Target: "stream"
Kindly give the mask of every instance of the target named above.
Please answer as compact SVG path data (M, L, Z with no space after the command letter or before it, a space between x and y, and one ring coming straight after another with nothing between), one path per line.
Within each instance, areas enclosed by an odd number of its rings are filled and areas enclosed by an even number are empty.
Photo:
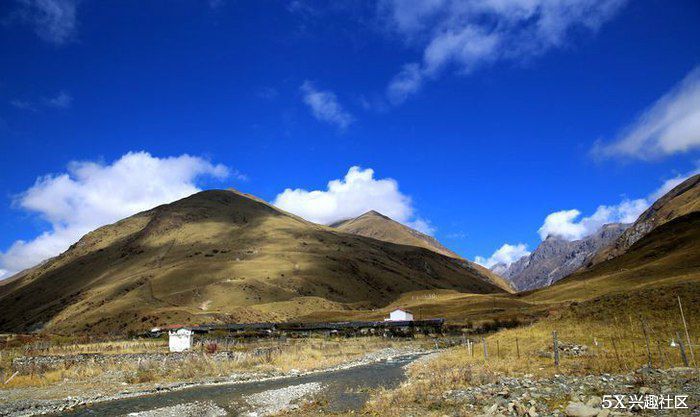
M345 369L264 381L252 381L222 385L198 386L174 391L97 403L89 407L83 407L58 415L65 416L122 416L131 414L136 416L205 415L257 415L262 415L279 410L283 405L274 403L289 403L291 395L292 404L298 400L297 396L304 392L303 399L319 400L324 411L336 413L360 410L369 397L369 390L381 387L393 388L399 385L405 378L404 366L423 355L414 354ZM184 413L183 409L190 411L203 403L207 406L202 406L201 412L196 411L192 414Z

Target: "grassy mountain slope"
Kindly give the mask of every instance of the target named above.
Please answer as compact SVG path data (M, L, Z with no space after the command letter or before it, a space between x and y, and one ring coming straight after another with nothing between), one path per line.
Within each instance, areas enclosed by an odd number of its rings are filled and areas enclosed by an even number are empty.
M417 231L375 211L369 211L356 218L347 220L337 223L332 226L343 232L350 233L390 242L407 245L422 247L444 255L456 258L461 258L457 254L444 246L433 237Z
M625 253L633 244L658 227L678 217L694 212L700 211L700 173L687 179L660 198L650 207L640 215L633 225L626 230L612 245L598 252L587 266L587 268Z
M669 308L673 308L676 295L681 295L689 307L688 315L695 321L700 317L700 248L700 212L694 212L670 221L657 228L631 246L627 252L617 257L599 264L588 270L575 273L549 287L516 294L464 294L457 291L439 290L418 291L405 294L390 305L377 311L354 311L351 316L358 319L370 319L379 318L392 308L398 306L406 307L424 317L443 317L454 323L476 323L517 318L522 321L563 313L587 320L593 317L601 317L624 310L651 315L666 313ZM331 310L312 314L309 318L338 319L344 312Z
M550 302L593 299L608 294L621 294L627 297L638 291L664 287L688 286L697 287L700 283L700 245L700 212L693 212L670 221L658 227L635 243L622 255L600 263L587 270L574 273L551 287L530 293L525 297L529 300Z
M421 247L446 256L456 259L463 267L475 270L479 274L487 277L491 282L509 292L515 291L510 282L490 270L472 262L467 261L443 245L435 238L408 227L376 211L369 211L356 218L346 220L330 225L340 231L398 244Z
M96 333L141 331L155 325L220 321L253 321L289 319L321 310L357 307L373 308L387 304L404 292L427 289L448 289L473 293L503 293L476 269L464 267L452 259L422 248L395 244L346 233L314 224L279 210L256 198L236 192L211 190L144 212L87 234L66 252L0 288L0 330L21 331L42 327L54 332L66 332L89 329Z

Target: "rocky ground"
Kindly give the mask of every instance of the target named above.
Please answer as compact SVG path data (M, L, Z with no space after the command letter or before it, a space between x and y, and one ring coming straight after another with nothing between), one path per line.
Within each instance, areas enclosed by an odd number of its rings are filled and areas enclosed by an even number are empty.
M461 410L454 415L505 416L542 417L546 416L591 417L603 417L621 415L671 415L675 416L700 415L700 381L697 371L690 368L675 368L667 370L643 369L623 375L577 376L556 375L550 378L538 379L529 374L523 377L503 377L498 382L444 393L442 399L447 409ZM687 409L643 409L636 405L632 410L633 400L662 396L687 395ZM610 399L610 403L615 406L620 405L611 397L605 397L614 394L623 395L622 400L627 409L617 408L604 408L604 400Z
M557 375L543 378L527 375L515 377L503 376L497 382L444 392L430 401L439 406L440 415L450 416L601 417L621 415L664 415L681 416L700 415L700 373L690 368L675 368L664 370L643 368L634 372L618 375L593 375L583 376ZM330 368L305 373L293 369L286 373L242 373L223 378L155 385L113 386L111 391L102 391L98 384L76 391L76 386L67 383L62 387L0 390L0 415L25 416L59 412L90 403L176 390L202 384L232 384L249 381L260 381L348 368L418 352L405 349L388 348L369 353L361 359ZM293 385L252 395L244 399L253 417L285 412L293 416L307 408L297 409L298 405L324 388L314 383ZM603 408L608 395L625 395L624 400L628 408L636 397L688 395L686 409L638 409ZM203 401L158 409L133 415L138 417L183 416L219 416L225 411L212 404ZM399 411L402 416L423 416L427 410L420 409L420 405L411 405L409 409ZM415 362L430 361L439 351L418 358ZM60 397L67 392L79 392L81 396Z
M146 383L129 385L122 382L123 378L119 375L103 375L98 379L80 383L67 381L47 387L37 387L0 390L0 416L30 416L55 413L94 403L173 391L201 385L234 384L255 381L261 381L345 369L405 355L424 353L424 351L411 348L387 348L368 353L359 359L347 362L337 366L305 372L293 369L288 372L249 372L232 374L226 377L208 378L192 381L165 383Z
M308 383L304 384L294 385L278 389L265 391L248 396L244 399L254 411L248 413L248 417L254 417L274 415L283 411L297 409L299 401L306 397L309 397L319 392L322 387L320 383Z
M131 413L126 417L215 417L226 416L227 412L223 409L210 402L196 402L166 407L160 408L143 412Z

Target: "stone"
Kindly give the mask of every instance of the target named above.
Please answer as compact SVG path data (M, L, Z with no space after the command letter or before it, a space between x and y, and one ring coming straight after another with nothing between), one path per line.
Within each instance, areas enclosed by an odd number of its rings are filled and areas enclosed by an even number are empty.
M507 388L506 388L497 393L497 395L501 396L505 398L508 398L510 394L510 393Z
M591 396L587 402L585 404L591 407L600 407L600 406L602 403L602 398L601 398L597 396Z
M570 417L596 417L601 410L596 408L591 407L585 404L578 402L570 402L565 410L565 414Z

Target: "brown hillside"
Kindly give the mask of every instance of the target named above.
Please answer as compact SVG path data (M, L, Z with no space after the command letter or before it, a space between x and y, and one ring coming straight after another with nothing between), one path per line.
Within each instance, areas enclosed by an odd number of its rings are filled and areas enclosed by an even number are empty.
M0 288L0 330L19 331L41 328L60 333L89 329L95 333L138 331L165 324L222 321L285 320L318 311L364 306L372 308L388 304L403 292L430 289L449 289L471 293L503 293L487 277L446 257L422 248L395 244L346 233L310 223L277 209L262 201L234 191L213 190L198 193L187 198L133 216L90 233L64 253Z
M631 296L633 291L671 286L690 286L700 290L700 245L700 212L693 212L669 221L658 227L633 244L624 254L598 264L587 270L575 273L552 286L529 294L526 299L548 301L583 300L598 297L602 295L614 293ZM654 308L654 299L649 299L649 308Z
M328 319L333 321L349 314L355 319L376 319L381 317L393 307L400 306L409 308L421 317L444 317L451 323L481 323L496 320L516 319L526 321L567 311L586 319L620 313L623 309L646 315L667 314L670 308L674 308L675 296L680 295L688 305L688 319L694 322L700 319L700 245L700 212L694 212L670 221L657 228L634 244L623 255L601 263L586 271L577 272L549 287L516 294L463 294L456 291L439 290L419 291L405 294L390 305L380 310L359 310L351 312L332 310L313 313L306 320Z
M343 232L369 237L380 240L401 244L422 247L444 255L460 259L459 255L444 246L433 237L417 231L402 224L382 214L375 211L369 211L356 218L337 223L332 226Z
M490 282L509 292L514 292L511 283L488 269L464 259L443 245L435 238L408 227L376 211L370 211L356 218L335 223L330 226L340 231L398 244L421 247L455 259L462 267L473 270L477 274L486 276Z

